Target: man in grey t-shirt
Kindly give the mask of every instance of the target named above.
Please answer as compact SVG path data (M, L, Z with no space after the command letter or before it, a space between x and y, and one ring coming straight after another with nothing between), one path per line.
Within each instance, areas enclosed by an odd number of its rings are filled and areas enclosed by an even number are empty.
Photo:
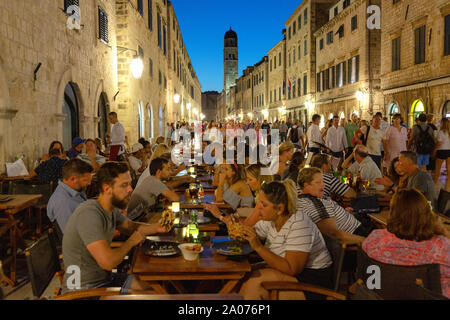
M167 232L166 228L158 224L146 225L135 223L123 216L119 209L124 209L128 203L132 192L130 171L126 163L109 162L103 165L97 173L98 182L101 190L97 200L89 200L78 206L67 223L63 238L63 256L66 269L63 285L63 293L74 290L108 287L123 287L123 289L144 290L148 289L146 284L131 276L112 273L112 269L116 268L133 247L144 241L147 235ZM113 250L110 246L116 229L125 234L131 235L129 239L123 243L121 247ZM79 269L79 279L73 271Z
M168 188L161 180L170 179L170 173L167 160L163 158L156 158L151 163L149 167L150 175L140 184L137 187L133 192L127 210L129 212L131 212L142 203L146 211L155 205L159 196L162 195L173 202L179 202L179 196Z

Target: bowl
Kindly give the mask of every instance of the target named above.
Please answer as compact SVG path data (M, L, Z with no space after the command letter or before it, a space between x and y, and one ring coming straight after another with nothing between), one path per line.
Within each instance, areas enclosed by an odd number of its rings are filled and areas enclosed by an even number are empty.
M200 251L195 251L187 250L185 247L197 245L194 243L183 243L185 244L181 244L178 246L181 251L183 255L183 258L188 261L192 261L196 260L199 254L203 252L203 246Z

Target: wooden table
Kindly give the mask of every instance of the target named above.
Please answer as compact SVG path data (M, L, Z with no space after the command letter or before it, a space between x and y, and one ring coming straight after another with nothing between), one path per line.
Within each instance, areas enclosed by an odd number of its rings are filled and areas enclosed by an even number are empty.
M238 294L175 294L167 295L151 294L146 295L126 295L106 296L99 299L102 300L139 300L199 300L208 301L221 300L231 300L229 301L238 300L243 300L242 295Z
M14 218L15 213L28 209L37 204L42 195L29 195L14 195L14 199L6 202L0 203L0 213L3 217L0 217L0 225L8 226L10 238L10 245L12 249L12 253L10 257L7 258L11 260L10 269L10 274L9 278L5 276L2 279L13 287L15 286L16 274L17 247L18 243L24 249L25 245L21 231L18 226L19 221Z
M199 224L199 232L204 232L209 233L210 236L215 236L215 232L219 231L220 229L219 225L216 223L210 223L206 224ZM151 218L146 222L148 223L156 223L160 220L161 216L162 213L158 212L160 213L156 213L152 214Z
M231 209L230 205L224 202L218 203L215 202L215 195L206 193L204 197L204 203L207 203L214 204L220 209ZM185 202L185 195L183 194L179 194L180 200L180 208L183 209L202 209L203 211L204 207L203 204L193 204Z
M154 257L145 255L141 246L136 250L133 259L131 273L139 277L140 280L148 282L157 294L168 294L161 282L165 282L169 281L175 287L179 293L183 294L187 292L179 281L188 280L226 280L225 285L219 290L218 294L227 294L231 292L240 280L244 277L246 273L251 271L250 265L247 259L240 261L236 261L230 260L225 256L213 253L210 245L203 245L204 250L196 261L186 261L182 256L170 257ZM170 240L166 237L159 237L160 240Z
M390 207L390 201L392 197L392 195L384 193L385 192L379 192L375 194L378 195L378 202L381 209L385 209ZM342 202L342 206L346 208L346 207L350 207L352 206L352 202L356 199L347 198L343 198L341 202ZM370 194L366 195L369 196L369 195Z
M383 210L379 213L373 214L368 214L369 217L377 224L384 228L387 226L387 222L389 215L389 210ZM444 224L445 227L448 232L450 232L450 218L447 217L439 214L438 215Z

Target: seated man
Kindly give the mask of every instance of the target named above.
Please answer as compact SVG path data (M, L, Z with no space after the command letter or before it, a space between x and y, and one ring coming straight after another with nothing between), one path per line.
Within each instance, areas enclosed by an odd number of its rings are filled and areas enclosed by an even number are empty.
M156 158L151 163L149 169L151 174L140 183L132 193L130 201L127 210L129 212L133 211L140 203L144 204L144 208L147 210L154 206L157 202L158 197L161 195L170 201L175 202L179 202L179 196L168 188L162 181L162 180L170 178L170 173L168 167L168 161L163 158Z
M433 208L435 208L437 198L436 194L435 187L432 177L428 173L428 172L418 167L418 156L415 152L411 151L401 151L399 158L399 166L402 171L405 172L408 177L407 180L407 188L413 188L421 191L430 203ZM386 186L392 187L395 192L397 192L398 187L394 186L394 182L387 177L383 177L382 179L378 179L377 182Z
M302 212L306 213L317 226L322 234L339 241L358 244L362 243L370 231L370 226L362 224L357 218L340 206L334 201L330 199L323 199L324 183L321 171L317 168L305 168L300 171L298 178L298 184L302 191L297 206Z
M167 232L166 228L158 224L147 225L135 223L123 216L119 209L125 209L131 196L132 189L131 184L131 178L128 165L124 163L110 162L103 165L97 174L100 191L98 199L92 199L85 202L77 208L67 223L63 239L63 254L65 267L76 266L80 269L81 280L79 286L72 282L70 273L66 272L64 276L63 293L73 290L112 287L123 287L123 289L142 290L148 289L146 284L131 275L110 272L119 265L132 248L144 241L147 235ZM116 229L123 233L132 236L118 248L113 250L110 246Z
M86 153L78 154L77 158L91 164L94 169L95 173L96 172L100 169L101 165L105 163L107 160L106 158L98 154L98 150L94 140L90 139L87 139L85 143L86 147Z
M137 143L131 146L131 154L128 158L128 162L136 177L140 177L142 173L147 167L147 158L148 154L146 153L142 144L141 143Z
M65 163L62 169L62 179L49 200L47 207L47 214L51 222L56 221L60 230L63 233L68 220L79 205L88 199L85 193L87 186L89 186L91 182L93 169L91 165L78 159L72 159Z
M348 185L343 183L338 179L331 174L332 170L329 156L325 154L317 154L312 157L311 163L311 167L315 167L321 169L325 185L324 192L324 198L330 198L332 194L334 194L341 197L354 198L356 197L356 192Z
M85 144L85 140L81 139L80 137L76 137L75 139L74 137L72 144L72 148L67 151L67 156L70 160L71 159L75 158L82 153Z
M36 167L26 179L32 179L37 176L39 183L44 184L49 184L50 182L57 183L62 177L62 169L67 160L62 158L62 154L60 149L55 148L51 149L49 153L50 159L41 163L38 167Z
M375 180L382 177L381 171L377 165L369 156L369 152L366 146L361 145L357 145L352 155L347 158L342 165L343 169L348 169L352 174L356 174L360 173L361 180L369 181L370 185L374 187L380 191L384 190L384 186L375 183ZM351 162L354 158L356 160L352 165Z

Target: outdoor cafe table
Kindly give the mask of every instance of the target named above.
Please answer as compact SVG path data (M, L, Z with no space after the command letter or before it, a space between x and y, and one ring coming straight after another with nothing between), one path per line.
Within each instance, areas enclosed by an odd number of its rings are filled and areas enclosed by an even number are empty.
M15 287L16 273L17 246L18 242L20 246L24 248L25 244L23 240L22 233L17 225L19 221L14 218L15 214L24 210L28 209L37 204L42 195L38 194L32 194L28 195L13 195L13 199L6 202L0 203L0 229L4 228L6 233L9 229L10 237L10 245L12 249L11 255L7 260L11 260L10 269L10 275L8 279L6 276L1 280L4 280L13 287Z
M208 224L199 224L199 232L206 232L213 236L216 234L214 233L220 230L220 229L219 225L216 223L210 223ZM147 222L148 223L153 224L151 223L156 223L160 220L161 216L162 213L160 212L156 213L154 213Z
M231 209L230 205L224 202L218 203L215 202L215 195L213 194L208 194L208 193L204 195L204 202L202 203L196 204L192 204L185 201L185 197L184 192L183 194L179 194L180 202L180 208L183 209L204 209L204 203L216 204L219 209Z
M217 292L221 294L227 294L231 292L240 280L244 277L246 273L251 271L251 266L247 259L240 261L230 260L225 256L214 253L210 244L203 244L203 251L195 261L185 261L182 255L173 257L154 257L145 255L142 246L136 249L133 259L131 273L137 276L140 280L148 282L157 294L168 294L163 285L164 282L170 282L176 289L180 293L187 293L183 286L179 281L188 280L224 280L226 284ZM171 237L152 237L152 240L171 240Z
M368 214L368 215L375 223L384 228L386 228L389 214L389 210L385 209L386 210L382 210L380 213ZM446 217L442 215L438 214L438 215L447 231L450 232L450 218Z

